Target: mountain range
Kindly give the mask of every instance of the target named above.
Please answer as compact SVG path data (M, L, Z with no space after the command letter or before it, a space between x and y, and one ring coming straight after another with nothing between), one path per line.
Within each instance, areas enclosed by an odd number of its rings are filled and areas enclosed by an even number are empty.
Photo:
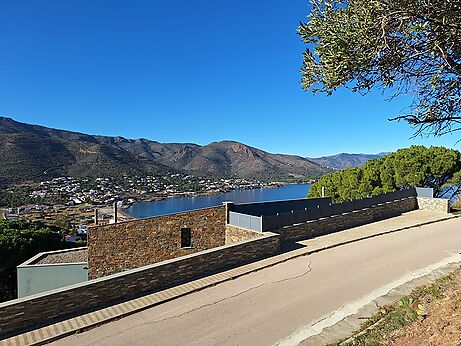
M309 158L310 160L319 164L325 167L331 168L337 170L356 167L364 165L367 161L371 159L380 158L389 152L382 152L377 154L356 154L342 153L330 156L321 157L317 158Z
M331 171L364 164L368 159L382 156L382 154L375 155L357 154L339 154L334 156L317 158L308 158L292 155L274 154L234 141L214 142L204 146L190 143L162 143L145 139L128 139L121 137L100 136L55 129L18 122L10 118L0 116L0 181L1 185L31 180L40 180L63 175L78 177L117 176L125 174L141 175L171 172L182 172L199 176L253 178L260 179L317 178Z
M120 137L99 136L55 129L18 122L10 118L0 117L0 182L5 183L21 182L28 180L42 180L50 177L66 175L77 177L115 176L125 174L135 174L140 175L164 172L183 172L200 176L279 179L294 177L316 178L332 170L307 158L292 155L272 154L256 148L232 141L214 142L204 146L187 143L162 143L145 139L128 139Z

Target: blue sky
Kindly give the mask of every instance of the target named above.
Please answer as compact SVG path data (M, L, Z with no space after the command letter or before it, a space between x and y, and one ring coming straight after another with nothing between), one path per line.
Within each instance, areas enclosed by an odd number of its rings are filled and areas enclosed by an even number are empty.
M410 139L413 131L407 124L388 123L387 118L396 114L406 106L406 99L389 102L378 92L365 97L343 90L330 97L303 92L299 84L301 55L304 48L296 33L297 24L306 17L309 9L307 0L278 1L274 0L216 0L178 1L63 0L53 1L0 0L0 114L20 121L93 134L118 135L130 138L146 138L163 142L191 142L202 144L222 140L236 140L272 152L316 156L347 152L373 152L390 151L413 144L438 145L460 148L456 136Z

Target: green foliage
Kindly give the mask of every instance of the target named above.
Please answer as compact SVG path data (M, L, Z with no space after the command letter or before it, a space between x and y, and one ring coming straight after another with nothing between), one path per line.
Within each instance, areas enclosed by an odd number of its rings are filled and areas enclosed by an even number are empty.
M34 203L38 203L42 201L35 200L29 196L29 190L25 188L19 187L15 187L8 191L6 188L0 188L0 207L16 207L25 204Z
M15 269L16 266L40 252L62 249L70 246L62 240L62 236L54 229L39 224L22 221L0 221L0 276L3 272Z
M320 197L322 185L325 189L325 193L336 201L343 201L349 199L362 198L368 196L416 186L433 188L435 197L440 197L448 187L451 187L452 194L456 194L461 188L461 155L460 151L439 147L410 146L410 148L402 149L378 159L369 160L363 167L351 168L325 175L316 183L312 185L308 195L309 198Z
M355 92L366 93L375 87L389 91L392 97L399 95L413 95L413 105L408 113L396 118L405 120L418 128L417 133L427 131L440 135L453 130L452 125L460 126L461 120L461 2L442 0L427 1L417 0L311 0L311 10L306 23L301 23L298 32L301 38L308 46L303 58L302 77L302 84L304 88L331 94L340 86L350 87Z
M38 223L33 223L22 221L0 221L0 302L3 301L16 298L16 266L39 253L40 252L56 250L67 248L75 246L65 242L59 232L61 229L54 227L48 227Z

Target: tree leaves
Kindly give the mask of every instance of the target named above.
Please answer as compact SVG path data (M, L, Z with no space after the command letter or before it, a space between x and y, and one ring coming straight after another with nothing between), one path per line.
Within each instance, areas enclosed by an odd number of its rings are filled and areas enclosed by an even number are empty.
M69 246L66 242L62 240L62 236L54 231L50 228L39 224L22 221L0 221L0 273L7 271L14 270L16 266L40 252L68 248Z
M413 95L413 102L409 113L396 116L393 120L404 120L416 128L415 135L427 132L437 135L442 135L448 132L460 130L461 118L461 1L428 0L311 0L311 10L306 23L301 23L297 32L308 47L303 56L302 76L301 83L305 90L319 91L331 94L341 85L363 94L374 88L380 88L395 97L402 94Z
M410 146L410 148L402 149L378 159L369 160L363 167L351 168L325 175L318 182L311 186L308 197L321 197L321 186L325 187L326 194L336 201L343 201L349 199L361 198L369 196L416 186L433 188L435 197L440 196L450 187L453 195L461 189L461 155L460 151L439 147Z

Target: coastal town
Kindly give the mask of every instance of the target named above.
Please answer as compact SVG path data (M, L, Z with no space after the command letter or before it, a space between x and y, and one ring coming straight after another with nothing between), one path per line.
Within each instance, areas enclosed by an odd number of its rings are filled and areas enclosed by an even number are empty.
M123 209L136 202L147 201L157 201L169 198L191 196L220 194L237 189L249 189L278 187L283 183L235 178L222 179L204 178L178 173L173 173L164 175L150 176L123 176L119 178L110 178L106 177L90 178L58 177L37 183L22 184L22 186L6 189L6 194L23 196L19 201L28 203L13 203L5 206L1 211L2 218L8 220L39 221L69 230L69 241L78 241L85 240L87 226L95 223L95 213L98 213L99 223L103 224L112 222L114 217L113 207L115 202L118 212L118 221L129 220L131 216L123 212Z

